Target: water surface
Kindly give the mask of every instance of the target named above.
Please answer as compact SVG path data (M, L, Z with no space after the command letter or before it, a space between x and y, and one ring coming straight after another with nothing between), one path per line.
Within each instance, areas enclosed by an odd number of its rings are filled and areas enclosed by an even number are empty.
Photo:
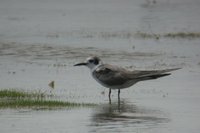
M78 0L39 1L23 0L0 1L0 89L9 88L21 89L31 91L41 91L46 93L55 95L56 99L65 101L87 103L94 103L98 105L94 107L69 108L50 110L18 109L0 109L0 132L17 132L21 133L34 132L42 133L46 132L50 133L83 132L81 133L94 132L120 132L153 133L157 132L164 133L175 133L179 132L184 133L198 133L200 129L200 108L199 104L200 98L199 82L200 78L200 47L198 38L143 38L135 36L139 32L153 34L157 34L183 32L199 32L200 14L199 2L195 0L159 0L155 1L147 0L139 0L135 1L125 0L88 0L84 1ZM112 104L109 104L108 97L108 89L101 86L93 80L87 68L81 67L73 67L74 64L82 61L87 57L94 54L100 56L104 62L122 66L129 69L161 69L179 67L183 69L173 72L171 76L155 80L138 83L132 87L121 91L121 100L119 105L117 99L117 91L112 91ZM48 85L51 81L55 81L55 89L52 90Z

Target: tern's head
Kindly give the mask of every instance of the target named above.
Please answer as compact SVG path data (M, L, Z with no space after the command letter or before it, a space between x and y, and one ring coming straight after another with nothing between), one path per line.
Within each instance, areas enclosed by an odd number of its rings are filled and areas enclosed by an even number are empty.
M101 59L95 56L91 56L93 57L88 57L84 62L73 65L75 66L79 66L84 65L91 69L92 69L101 64L102 64L102 63Z

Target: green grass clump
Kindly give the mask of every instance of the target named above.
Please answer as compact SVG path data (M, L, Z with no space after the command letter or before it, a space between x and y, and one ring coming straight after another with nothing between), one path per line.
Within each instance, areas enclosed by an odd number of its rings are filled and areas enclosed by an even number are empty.
M22 91L11 89L3 89L5 90L0 90L0 108L36 108L47 109L56 108L73 107L86 107L95 106L95 104L85 103L78 103L70 102L55 100L51 100L52 97L49 97L43 93L34 93ZM48 101L47 99L48 97Z
M40 97L41 98L45 97L43 93L41 93L37 92L39 93L33 92L32 93L19 90L9 89L3 89L5 90L0 90L0 98L7 98L5 97L14 98L27 98L25 97L29 98L27 97L32 98L38 97L39 98Z
M94 106L96 105L94 104L88 104L80 103L66 102L62 101L48 100L44 100L38 99L40 100L34 99L14 99L16 100L12 100L0 101L0 108L44 108L42 109L46 108L48 109L52 108L56 108L73 107L84 107L89 106L87 107Z

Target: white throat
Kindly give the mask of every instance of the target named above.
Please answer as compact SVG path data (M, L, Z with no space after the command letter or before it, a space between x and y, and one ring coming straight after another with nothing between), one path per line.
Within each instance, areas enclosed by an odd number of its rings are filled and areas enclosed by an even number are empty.
M91 72L92 72L99 68L102 64L103 63L100 63L97 65L90 66L92 65L88 66Z

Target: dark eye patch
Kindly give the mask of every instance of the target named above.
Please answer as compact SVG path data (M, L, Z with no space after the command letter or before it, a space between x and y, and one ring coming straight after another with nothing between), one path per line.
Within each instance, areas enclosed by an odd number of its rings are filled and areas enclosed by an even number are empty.
M88 60L88 62L93 64L98 65L99 63L99 58L95 57L93 58Z
M92 63L95 61L91 59L90 58L89 62Z
M94 64L97 65L99 64L99 60L98 59L94 59Z

